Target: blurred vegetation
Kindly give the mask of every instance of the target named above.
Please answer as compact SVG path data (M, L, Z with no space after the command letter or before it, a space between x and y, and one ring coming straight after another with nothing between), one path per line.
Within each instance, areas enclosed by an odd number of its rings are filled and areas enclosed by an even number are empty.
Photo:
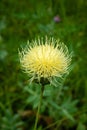
M21 46L25 46L28 40L34 39L39 36L52 36L56 38L60 38L69 48L69 49L74 51L73 64L74 62L73 68L69 75L65 81L62 89L62 93L59 93L61 88L55 88L49 85L45 87L45 90L42 105L40 119L38 125L38 130L86 130L87 128L87 69L87 12L87 0L58 0L60 1L54 0L47 0L49 1L41 0L43 1L37 0L38 1L32 0L23 0L19 1L13 0L0 0L0 130L33 130L33 128L39 97L40 85L32 83L30 87L28 81L28 76L21 71L20 66L18 54L18 50ZM53 18L56 17L61 20L57 21Z

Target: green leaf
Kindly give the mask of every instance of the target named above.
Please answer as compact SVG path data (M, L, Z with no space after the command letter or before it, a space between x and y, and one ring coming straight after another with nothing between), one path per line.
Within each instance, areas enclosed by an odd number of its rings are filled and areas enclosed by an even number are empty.
M38 95L33 104L33 107L34 109L37 108L40 100L40 97Z
M56 103L51 100L49 100L50 105L54 107L55 109L60 110L61 110L61 107L56 104Z
M26 101L28 103L30 103L34 101L35 99L36 101L37 96L29 96Z
M63 114L69 119L73 121L74 122L75 121L71 114L65 109L62 109Z
M87 119L87 114L85 113L84 113L80 115L80 122L85 123L86 123Z
M86 126L80 122L79 123L76 130L86 130Z
M53 91L53 87L49 85L48 84L45 88L43 95L46 96L48 96L52 95Z
M29 93L33 95L35 95L35 93L32 89L27 86L25 88L24 86L24 91Z

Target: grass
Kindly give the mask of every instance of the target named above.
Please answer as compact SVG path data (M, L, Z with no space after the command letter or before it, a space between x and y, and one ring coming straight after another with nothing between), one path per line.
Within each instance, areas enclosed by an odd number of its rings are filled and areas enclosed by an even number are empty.
M87 30L87 2L84 0L71 1L67 0L67 3L65 0L59 1L55 0L55 1L50 0L46 1L42 1L38 0L37 3L35 0L23 1L24 0L19 1L11 0L7 1L5 0L1 0L0 3L0 114L1 130L5 130L3 126L7 123L3 121L4 116L9 123L9 119L6 112L8 110L13 113L13 115L20 113L21 110L26 112L31 110L32 119L30 119L30 113L28 118L26 114L19 119L25 123L20 129L25 128L23 129L27 130L29 126L31 130L34 122L34 110L37 106L38 102L38 97L37 93L39 92L39 87L35 90L35 85L37 88L37 84L33 85L30 90L35 91L37 101L34 99L32 99L33 96L27 88L28 86L28 76L22 73L20 67L18 53L18 49L22 46L26 46L27 40L31 40L30 41L36 37L41 36L52 36L56 38L60 38L69 48L69 49L74 51L73 64L73 68L70 74L65 81L62 94L58 104L56 100L54 104L53 101L57 98L56 88L50 88L51 89L49 93L49 96L45 97L43 102L42 109L41 122L39 122L39 126L47 127L51 124L56 121L61 122L59 126L55 125L52 129L53 130L58 127L61 130L68 130L72 129L81 130L87 130L87 118L86 120L87 112L87 77L86 79L87 73L87 63L86 61L87 57L86 52L87 54L87 38L86 34ZM54 20L54 16L59 15L61 20L58 24ZM48 120L44 120L43 116L47 116ZM76 122L71 121L73 117ZM52 119L52 123L47 122ZM49 86L47 87L47 91L49 90ZM61 109L57 108L61 105ZM12 130L15 128L8 128ZM36 102L36 107L34 106ZM68 126L66 125L68 121ZM49 107L46 105L49 104ZM41 128L38 129L41 130ZM29 101L28 99L29 96Z

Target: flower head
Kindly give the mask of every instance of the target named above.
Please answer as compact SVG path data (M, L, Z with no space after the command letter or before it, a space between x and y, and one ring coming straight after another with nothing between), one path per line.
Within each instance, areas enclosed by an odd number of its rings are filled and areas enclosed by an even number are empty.
M61 20L59 16L57 16L59 15L55 16L53 20L55 21L53 22L59 23Z
M68 73L69 65L70 67L71 57L68 50L67 46L62 43L58 40L56 40L53 38L47 38L46 36L45 40L41 39L36 40L31 43L33 44L28 44L25 49L21 50L23 51L19 53L20 55L20 62L23 69L27 73L31 76L31 78L35 79L39 79L40 80L42 78L50 80L53 77L62 77L62 75Z

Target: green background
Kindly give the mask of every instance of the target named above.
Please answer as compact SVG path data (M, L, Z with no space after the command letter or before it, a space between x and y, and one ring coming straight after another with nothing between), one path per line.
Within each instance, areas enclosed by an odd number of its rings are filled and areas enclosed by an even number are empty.
M38 124L38 130L43 130L47 127L54 123L54 125L46 130L86 130L87 128L87 69L87 1L85 0L27 0L0 0L0 130L33 130L34 123L35 119L35 113L39 101L40 85L32 83L29 87L28 76L23 73L20 67L18 52L18 48L24 47L27 43L27 40L31 41L40 36L46 36L50 37L58 38L66 44L69 48L69 50L74 52L73 60L73 65L72 70L69 75L66 79L63 86L62 92L57 100L58 93L60 89L59 87L57 88L47 85L45 90L42 105L41 112L41 116L40 120ZM60 18L60 21L55 21L54 18L55 16Z

